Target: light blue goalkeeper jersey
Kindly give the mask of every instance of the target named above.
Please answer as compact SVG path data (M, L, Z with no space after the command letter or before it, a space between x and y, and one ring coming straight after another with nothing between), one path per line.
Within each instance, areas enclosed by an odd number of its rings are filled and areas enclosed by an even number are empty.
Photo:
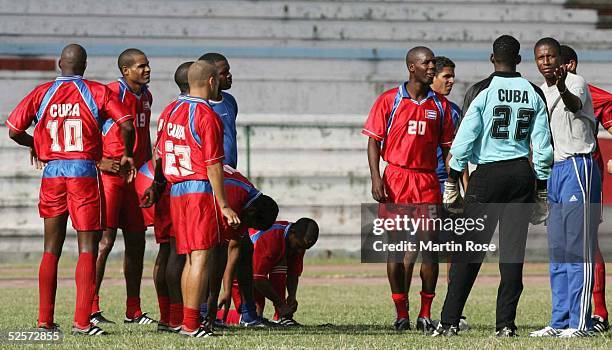
M450 151L452 155L449 166L458 172L465 169L468 161L476 165L531 156L537 179L544 180L549 178L553 157L548 116L545 98L540 88L521 77L520 73L495 72L486 79L475 84L467 91L463 108L463 117Z

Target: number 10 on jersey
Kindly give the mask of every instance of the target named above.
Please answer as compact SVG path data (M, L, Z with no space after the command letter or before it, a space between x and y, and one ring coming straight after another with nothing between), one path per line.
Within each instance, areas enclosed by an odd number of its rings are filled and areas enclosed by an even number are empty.
M65 119L63 122L63 132L64 136L63 140L64 144L63 152L83 151L82 122L80 119ZM51 147L51 152L61 152L62 148L60 144L58 135L59 131L59 120L50 120L47 125L52 142Z

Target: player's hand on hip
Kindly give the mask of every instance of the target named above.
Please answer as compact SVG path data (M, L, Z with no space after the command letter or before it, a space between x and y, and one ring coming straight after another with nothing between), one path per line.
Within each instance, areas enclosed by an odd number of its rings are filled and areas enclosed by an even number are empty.
M610 159L609 161L608 159L607 166L607 172L608 174L612 174L612 159Z
M221 210L223 215L227 220L228 223L231 227L236 228L240 225L240 220L238 216L231 208L227 207L222 207Z
M37 170L41 170L44 168L45 164L44 162L40 161L38 157L34 148L30 148L30 159L31 165L33 165Z
M459 214L463 213L464 202L459 190L459 182L457 181L453 182L448 180L444 183L443 206L448 212L452 214Z
M97 165L100 171L102 171L114 174L118 174L120 170L121 166L120 161L116 159L112 159L106 158L103 157Z
M548 216L547 189L540 189L542 190L537 190L535 196L534 201L535 203L533 211L530 219L530 223L534 225L538 225L545 222Z
M378 202L382 203L386 202L387 198L385 191L384 185L382 179L373 179L372 182L372 198Z
M125 178L127 182L127 183L131 183L135 178L137 170L136 169L135 170L133 157L129 157L124 155L121 159L120 164L120 172Z

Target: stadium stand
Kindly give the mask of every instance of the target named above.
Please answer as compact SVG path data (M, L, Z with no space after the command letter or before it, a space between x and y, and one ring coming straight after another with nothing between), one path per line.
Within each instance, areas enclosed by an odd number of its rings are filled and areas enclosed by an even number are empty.
M57 75L46 63L39 63L37 70L23 70L22 59L47 61L55 58L62 46L69 42L77 42L85 46L89 54L87 78L108 82L117 78L116 57L125 47L138 47L149 55L152 69L153 119L177 92L171 80L174 70L179 63L210 51L222 51L230 60L235 81L231 92L239 102L239 168L245 173L249 172L254 183L281 203L281 216L289 220L304 216L313 217L321 226L321 241L318 248L355 250L359 248L360 203L371 201L364 136L360 136L359 130L376 96L406 77L404 58L407 48L422 44L456 61L458 81L450 98L461 104L465 88L490 74L489 54L492 41L500 34L510 33L522 42L523 63L519 68L527 78L539 83L541 79L533 62L532 45L540 37L553 36L577 49L581 55L580 72L589 82L612 91L612 75L600 73L609 69L612 55L612 38L609 29L610 6L598 8L595 1L533 0L301 1L284 0L244 1L122 1L118 0L96 1L60 0L52 2L0 0L0 95L0 121L4 120L23 95L37 84ZM28 165L27 152L14 144L6 136L0 138L0 234L10 252L39 252L42 223L36 211L40 175ZM74 239L68 239L67 251L75 245Z

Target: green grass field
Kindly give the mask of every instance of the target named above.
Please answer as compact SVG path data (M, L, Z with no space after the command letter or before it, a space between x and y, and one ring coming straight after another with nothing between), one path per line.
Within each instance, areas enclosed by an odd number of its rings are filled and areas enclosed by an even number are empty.
M354 260L316 260L307 261L298 298L300 306L295 318L306 326L298 329L261 329L251 330L235 328L219 333L217 337L202 339L186 339L175 335L155 333L155 326L118 325L104 327L113 335L93 338L66 336L61 344L43 346L54 348L87 348L166 349L202 346L209 348L282 349L397 349L401 348L438 349L469 349L494 348L531 349L535 348L566 349L584 348L593 349L612 349L612 333L587 339L530 339L527 333L546 324L550 310L550 297L545 265L531 265L526 268L525 287L519 308L517 322L521 338L503 339L493 337L497 283L496 265L486 264L468 302L465 312L472 327L470 331L461 333L460 337L445 339L426 337L415 331L399 333L392 330L394 312L384 276L384 266L377 264L362 264ZM37 313L37 287L36 280L37 266L35 262L0 266L0 330L31 329L35 324ZM101 294L103 309L108 318L121 321L125 295L121 274L120 262L112 261L109 266L106 283ZM60 285L57 296L56 320L65 331L70 329L74 304L73 263L68 260L60 263ZM156 298L150 277L152 261L148 261L142 295L143 311L149 311L154 317L158 316ZM438 317L446 289L445 278L441 275L437 296L434 302L434 318ZM416 280L410 294L413 319L418 308L420 283ZM0 344L0 348L19 349L25 345Z

